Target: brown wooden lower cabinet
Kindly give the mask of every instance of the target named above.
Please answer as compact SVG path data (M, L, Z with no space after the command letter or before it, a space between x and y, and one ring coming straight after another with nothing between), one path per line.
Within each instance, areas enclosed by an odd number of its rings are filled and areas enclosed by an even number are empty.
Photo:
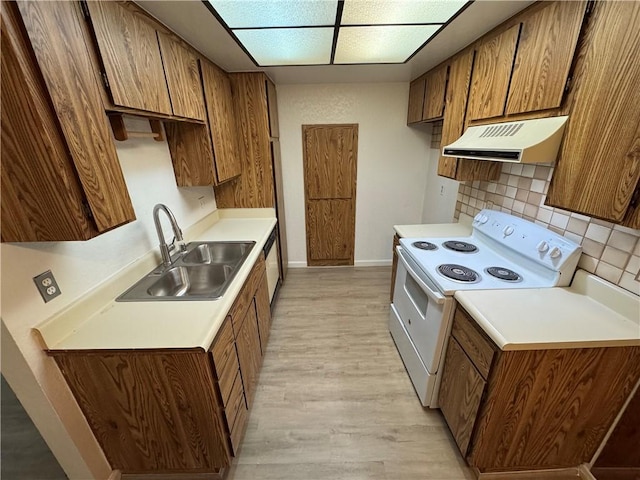
M208 351L199 348L185 349L78 351L49 351L54 357L112 468L127 474L222 474L238 450L246 428L248 409L253 396L268 336L265 330L270 324L270 311L262 307L266 278L264 255L260 256ZM242 319L233 318L242 314Z
M591 460L640 376L640 347L618 347L501 351L462 308L458 306L443 367L439 402L444 416L460 449L470 465L482 472L501 472L575 467Z

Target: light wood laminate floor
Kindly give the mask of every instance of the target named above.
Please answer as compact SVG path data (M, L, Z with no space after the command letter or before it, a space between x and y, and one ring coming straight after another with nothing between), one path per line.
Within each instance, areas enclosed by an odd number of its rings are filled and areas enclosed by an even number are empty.
M410 480L465 480L475 478L459 454L442 416L438 410L423 409L414 391L388 330L390 267L358 268L290 269L286 282L280 293L273 316L272 331L245 437L229 473L229 480L313 480L317 479Z

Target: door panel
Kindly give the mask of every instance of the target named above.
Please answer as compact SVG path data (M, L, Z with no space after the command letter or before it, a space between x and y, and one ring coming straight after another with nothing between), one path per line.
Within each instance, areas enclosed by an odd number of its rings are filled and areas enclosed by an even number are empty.
M353 265L354 258L357 145L358 125L314 125L303 127L307 252L307 262L309 266L332 265Z
M353 265L354 235L353 220L355 215L352 209L352 199L335 199L333 200L312 200L307 203L307 235L308 259L309 265Z
M306 179L308 198L315 200L321 199L352 198L355 187L355 154L354 150L357 139L351 127L337 126L305 126L305 166L307 174Z

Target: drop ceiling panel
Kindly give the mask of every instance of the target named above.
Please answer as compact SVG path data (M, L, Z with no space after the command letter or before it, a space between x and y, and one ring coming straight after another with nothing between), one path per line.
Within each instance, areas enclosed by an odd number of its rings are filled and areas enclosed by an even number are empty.
M330 26L335 24L338 0L298 0L294 1L268 0L253 1L249 0L208 0L230 29L242 28L259 28L305 26Z
M281 28L277 29L236 30L235 34L259 65L266 66L301 65L308 65L329 64L331 59L331 53L333 37L333 28Z
M444 24L462 8L467 2L466 0L437 1L403 0L388 1L368 0L346 0L344 6L341 24L346 25L400 24L414 24L437 23Z
M380 26L342 27L339 32L335 55L334 64L383 63L402 63L439 29L439 25L419 26Z

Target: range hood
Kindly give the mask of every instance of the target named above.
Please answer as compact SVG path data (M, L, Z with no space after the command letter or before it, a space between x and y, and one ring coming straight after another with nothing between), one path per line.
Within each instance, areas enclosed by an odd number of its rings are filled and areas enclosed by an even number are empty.
M461 158L517 163L553 163L556 159L568 116L554 117L469 127L457 141L443 148L443 156Z

